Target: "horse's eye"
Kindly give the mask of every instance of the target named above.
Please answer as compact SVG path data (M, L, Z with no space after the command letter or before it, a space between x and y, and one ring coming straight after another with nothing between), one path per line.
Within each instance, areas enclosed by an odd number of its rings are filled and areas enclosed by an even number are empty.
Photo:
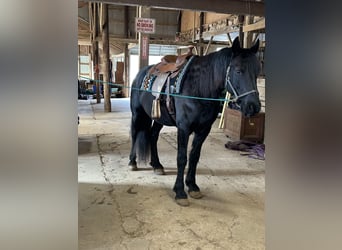
M239 75L242 73L241 70L236 70L236 73Z

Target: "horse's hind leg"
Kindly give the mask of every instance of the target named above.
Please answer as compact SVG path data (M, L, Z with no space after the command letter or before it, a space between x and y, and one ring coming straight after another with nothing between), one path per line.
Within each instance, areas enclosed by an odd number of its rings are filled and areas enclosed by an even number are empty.
M192 143L192 147L189 158L189 168L187 173L186 180L185 182L188 187L188 192L191 197L194 198L198 199L204 197L201 193L199 188L196 183L196 172L197 166L200 156L202 146L210 131L210 128L205 130L200 133L195 133L195 135Z
M136 159L138 158L139 162L141 162L145 164L147 159L150 159L150 147L151 149L150 140L150 135L152 120L145 112L141 110L136 109L132 111L131 130L131 150L130 154L129 159L130 160L128 165L131 166L131 170L137 170L137 163Z
M129 161L128 165L130 166L132 171L136 171L137 170L137 166L136 157L137 159L136 150L136 143L137 131L133 123L134 121L132 116L131 127L131 149L129 157Z
M154 173L158 175L164 175L164 169L159 160L158 152L157 147L157 143L159 136L159 134L163 126L163 125L159 123L154 121L151 130L151 160L150 164L153 168L154 169Z

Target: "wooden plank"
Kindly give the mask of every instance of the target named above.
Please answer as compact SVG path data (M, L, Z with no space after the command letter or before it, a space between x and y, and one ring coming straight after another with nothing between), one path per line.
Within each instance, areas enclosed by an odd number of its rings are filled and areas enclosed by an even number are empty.
M206 24L214 23L215 22L228 19L232 17L232 15L226 14L221 14L208 12L205 16L205 20Z
M96 0L96 2L102 2L115 4L122 5L145 6L168 9L180 9L198 11L209 12L213 12L225 14L239 14L261 16L265 16L265 6L264 2L249 1L233 0L211 0L209 5L207 1L193 1L175 0L171 1L167 0Z
M86 45L91 46L92 44L90 41L90 39L85 40L81 39L78 40L78 45Z
M205 37L218 35L225 34L233 32L238 32L239 30L239 28L237 27L228 26L217 30L211 31L209 31L203 32L203 36L205 36Z
M222 109L221 113L221 117L220 119L218 128L223 128L224 126L224 120L226 108L228 105L228 101L224 101L223 109ZM227 100L231 99L230 98L230 94L227 90L225 98Z
M257 22L252 24L246 25L243 26L243 32L253 31L263 29L265 29L265 20L264 18L262 19L261 20Z
M213 39L213 37L212 35L209 41L205 50L204 54L205 56L208 52L208 51Z
M193 11L189 11L185 10L186 11L182 11L181 28L181 32L184 31L190 30L194 28L194 13Z
M150 40L149 44L162 45L174 45L179 46L198 45L200 44L198 43L189 42L183 41L185 42L170 40ZM114 37L110 37L110 43L117 42L127 44L134 44L132 45L134 48L135 44L138 44L138 39L131 39ZM90 37L79 37L78 42L79 45L91 45ZM227 42L221 41L212 41L210 45L227 46ZM200 45L207 46L209 42L210 41L203 41ZM101 41L101 37L97 37L96 41Z
M229 45L232 46L233 43L231 38L230 33L227 33L228 41L229 41Z

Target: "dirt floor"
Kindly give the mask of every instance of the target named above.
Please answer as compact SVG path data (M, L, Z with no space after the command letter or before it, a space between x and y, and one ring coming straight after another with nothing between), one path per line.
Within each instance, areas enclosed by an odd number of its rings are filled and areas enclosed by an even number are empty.
M131 250L184 249L203 250L220 249L224 250L237 249L245 250L252 249L265 249L264 203L265 185L265 162L240 155L239 151L228 150L223 146L229 140L218 127L219 118L215 123L210 134L204 143L197 173L197 182L204 196L201 200L189 198L190 206L182 207L176 204L172 190L176 177L176 127L164 127L158 141L160 161L165 166L166 176L155 175L150 166L140 166L138 171L131 171L128 165L128 158L130 147L129 127L130 123L129 99L123 98L112 99L112 113L103 113L103 103L97 105L95 100L79 100L78 110L80 119L78 136L79 154L78 160L79 190L79 249L125 249Z

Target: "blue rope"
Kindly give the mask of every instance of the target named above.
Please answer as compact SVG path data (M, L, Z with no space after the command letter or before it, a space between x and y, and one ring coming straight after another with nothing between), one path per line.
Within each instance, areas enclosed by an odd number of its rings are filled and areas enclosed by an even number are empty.
M168 94L171 96L183 98L194 99L212 101L224 101L231 102L232 100L233 99L217 98L209 98L192 96L176 94L171 93L161 92L149 90L141 89L142 88L137 88L125 86L121 85L123 84L118 84L107 82L105 82L101 80L94 80L90 78L82 76L78 76L81 78L105 84L107 84L110 86L120 87L124 88L128 88L139 91L154 93L158 93L162 95L166 95Z

